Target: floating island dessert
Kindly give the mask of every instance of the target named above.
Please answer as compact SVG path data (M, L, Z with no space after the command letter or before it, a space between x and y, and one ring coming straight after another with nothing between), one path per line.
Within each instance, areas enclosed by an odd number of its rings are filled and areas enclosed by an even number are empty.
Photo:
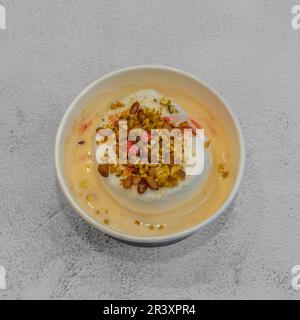
M167 129L169 133L176 129L183 133L184 129L191 129L194 142L193 148L203 141L196 139L197 129L201 129L201 125L194 120L182 107L153 89L145 89L137 91L130 95L113 102L105 112L96 131L94 147L94 152L99 174L106 189L120 204L135 211L140 211L144 213L163 212L171 210L189 200L199 191L208 177L212 166L212 158L209 148L210 141L204 136L203 166L197 166L196 162L191 166L183 150L176 150L175 140L170 139L169 163L161 163L164 145L163 140L159 140L158 148L160 159L159 163L151 163L151 142L153 138L152 129ZM107 152L103 154L103 145L107 143L109 138L103 134L108 128L115 138L113 147L117 157L120 153L119 133L121 129L120 125L125 125L128 133L144 129L143 134L137 136L135 141L127 140L125 147L126 157L131 160L123 164L117 161L111 162L111 155ZM143 150L137 146L140 140L146 143L147 152L149 163L145 163L140 160ZM180 162L176 160L181 151L183 161ZM195 170L192 175L187 174L193 165Z

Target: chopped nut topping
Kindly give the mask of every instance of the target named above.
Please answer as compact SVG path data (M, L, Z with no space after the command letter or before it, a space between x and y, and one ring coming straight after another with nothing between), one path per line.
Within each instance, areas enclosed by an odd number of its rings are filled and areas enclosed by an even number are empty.
M225 173L224 171L221 175L222 178L225 179L229 176L229 172L227 170Z
M128 189L132 186L133 182L133 176L129 175L131 176L127 176L123 181L123 184L124 188Z
M170 154L171 164L167 165L161 163L152 165L146 164L140 164L134 161L130 164L125 165L117 164L100 164L98 167L99 174L103 177L108 177L111 173L121 178L121 183L124 188L128 189L135 185L137 186L137 192L140 194L146 193L147 189L157 190L162 187L172 187L177 185L181 180L185 179L185 173L182 165L174 164L175 157L178 158L178 151L174 147L174 140L171 139L171 149ZM170 121L169 117L162 117L162 111L145 107L141 107L140 103L137 101L132 104L130 108L119 113L117 117L121 120L126 121L129 131L138 128L143 128L148 133L143 137L139 137L144 141L151 141L151 129L161 129L166 128L170 131L175 127ZM111 129L116 133L117 142L115 147L117 154L119 149L118 133L119 131L119 122L117 121L111 125ZM175 112L174 106L170 104L170 99L163 97L160 103L166 105L170 112ZM160 140L158 148L160 159L162 159L163 147ZM131 141L128 145L128 152L131 152L135 143ZM146 147L148 150L148 157L151 158L151 148L150 143ZM179 126L181 129L189 126L187 122L183 122ZM137 148L136 156L142 151Z
M94 199L93 195L90 194L86 196L86 201L88 202L92 202Z
M175 107L174 106L170 104L169 106L168 104L168 110L170 113L174 113L175 111Z
M208 148L211 142L210 140L206 141L205 140L204 147L207 148Z
M124 107L124 104L118 101L116 101L116 102L111 104L110 108L113 110Z
M160 104L164 106L166 106L170 105L171 101L170 99L166 97L162 97L160 101Z
M130 114L136 114L138 111L140 107L140 106L139 102L135 102L134 105L133 103L130 109Z
M141 182L142 178L140 175L137 175L133 176L133 184L136 185L137 185Z
M226 164L224 163L220 164L219 163L218 170L219 174L222 179L226 179L229 175L230 172L226 170Z
M98 167L98 172L99 172L101 176L106 177L108 177L109 173L109 164L105 164L107 163L103 164L100 164Z
M147 191L147 186L145 182L144 181L143 179L138 185L137 190L138 193L141 194L145 193L146 189Z
M79 184L82 189L87 189L88 188L88 184L87 180L83 179L85 180L81 180Z
M159 186L157 182L151 177L147 176L146 178L145 176L145 181L147 185L147 186L153 190L158 190L159 188Z

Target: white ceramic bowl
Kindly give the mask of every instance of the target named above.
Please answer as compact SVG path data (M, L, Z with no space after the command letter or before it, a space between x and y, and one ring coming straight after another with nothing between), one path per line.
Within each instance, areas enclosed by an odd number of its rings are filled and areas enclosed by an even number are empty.
M56 136L55 153L55 161L58 179L60 186L66 197L72 206L79 214L83 218L89 223L108 235L123 241L133 244L146 246L165 245L181 240L198 231L204 226L221 215L228 207L236 195L239 188L243 173L245 164L245 147L242 132L237 120L230 108L218 94L209 86L201 80L189 73L172 68L163 66L152 66L143 65L130 67L116 71L102 77L91 84L81 92L68 108L61 122ZM191 96L204 102L222 117L224 125L230 140L235 145L238 167L235 182L231 192L225 203L210 218L203 222L183 231L173 234L161 236L147 237L141 237L129 235L115 231L101 224L93 219L79 206L68 187L65 177L62 158L64 142L69 131L73 121L90 100L97 96L102 91L116 88L129 83L136 83L140 84L154 83L167 86L171 83L173 88L177 88Z

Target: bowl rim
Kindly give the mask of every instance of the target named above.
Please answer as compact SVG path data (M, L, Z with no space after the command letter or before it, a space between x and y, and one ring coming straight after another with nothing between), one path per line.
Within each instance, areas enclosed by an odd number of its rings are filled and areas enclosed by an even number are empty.
M233 201L237 194L245 171L246 153L244 138L241 127L235 115L227 102L219 93L203 80L187 72L173 67L158 65L135 65L117 70L104 75L91 83L83 89L71 103L65 112L58 128L55 140L55 145L54 152L56 173L60 187L68 201L76 212L86 221L97 229L114 238L127 242L143 244L155 244L171 242L183 239L195 233L222 215ZM86 212L79 205L74 199L68 187L63 175L63 165L61 159L61 153L60 148L64 126L69 118L71 113L81 99L85 95L100 83L112 77L125 73L139 70L151 70L172 72L189 78L199 83L214 94L222 103L227 110L234 124L240 144L240 159L237 176L235 180L234 185L228 197L221 207L212 215L209 218L194 226L176 233L160 236L147 237L131 235L114 230L101 224L95 220Z

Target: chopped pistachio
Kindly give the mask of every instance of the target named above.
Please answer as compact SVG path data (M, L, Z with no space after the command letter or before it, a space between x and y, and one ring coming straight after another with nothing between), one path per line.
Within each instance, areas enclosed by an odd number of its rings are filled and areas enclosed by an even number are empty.
M224 163L220 164L219 163L218 170L218 171L220 175L220 176L222 179L226 179L229 175L229 171L226 170L226 164Z
M111 174L112 172L112 174L116 172L116 168L115 165L110 165L109 170Z
M86 201L88 202L92 202L94 199L93 195L90 194L86 196Z
M229 175L229 171L225 171L221 173L221 177L222 179L226 179Z
M208 148L211 142L211 140L207 140L207 142L206 140L204 144L205 148Z
M220 173L225 171L225 163L221 163L223 164L219 164L218 170Z
M122 170L115 175L118 177L122 176L123 172Z
M87 180L83 179L84 180L81 180L79 184L82 189L87 189L88 188L88 184Z
M174 106L170 104L169 106L168 104L168 110L170 113L174 113L175 111L175 110Z
M170 99L166 97L162 97L160 101L160 104L164 106L166 106L170 105L171 101Z
M124 107L124 104L119 101L115 101L117 102L111 104L110 108L113 110L115 109Z
M170 154L171 164L168 165L161 163L153 165L148 165L140 163L139 158L131 159L131 166L127 166L114 164L108 166L107 172L121 178L121 184L130 176L134 177L137 176L143 181L149 181L154 185L155 183L155 188L164 187L172 187L181 182L184 178L180 173L183 169L182 165L174 165L175 158L179 158L178 153L182 155L179 160L184 160L183 150L175 150L174 143L171 143L171 150ZM144 128L148 133L152 129L158 129L165 128L166 123L162 116L163 107L167 107L170 113L177 112L177 110L169 98L163 97L160 102L161 106L158 110L153 109L140 105L139 112L130 113L130 110L123 110L119 114L119 119L125 120L130 131L132 128ZM159 151L159 156L158 160L162 163L163 154L165 151L161 140L157 144L157 151ZM114 131L117 138L120 129L117 121L110 127ZM149 144L145 146L145 152L148 151L148 156L151 156L151 146ZM117 139L116 150L119 148L119 142ZM105 128L110 126L104 125ZM154 227L159 228L156 224ZM171 125L168 126L172 129Z
M179 169L179 166L172 166L170 173L171 176L175 176Z

